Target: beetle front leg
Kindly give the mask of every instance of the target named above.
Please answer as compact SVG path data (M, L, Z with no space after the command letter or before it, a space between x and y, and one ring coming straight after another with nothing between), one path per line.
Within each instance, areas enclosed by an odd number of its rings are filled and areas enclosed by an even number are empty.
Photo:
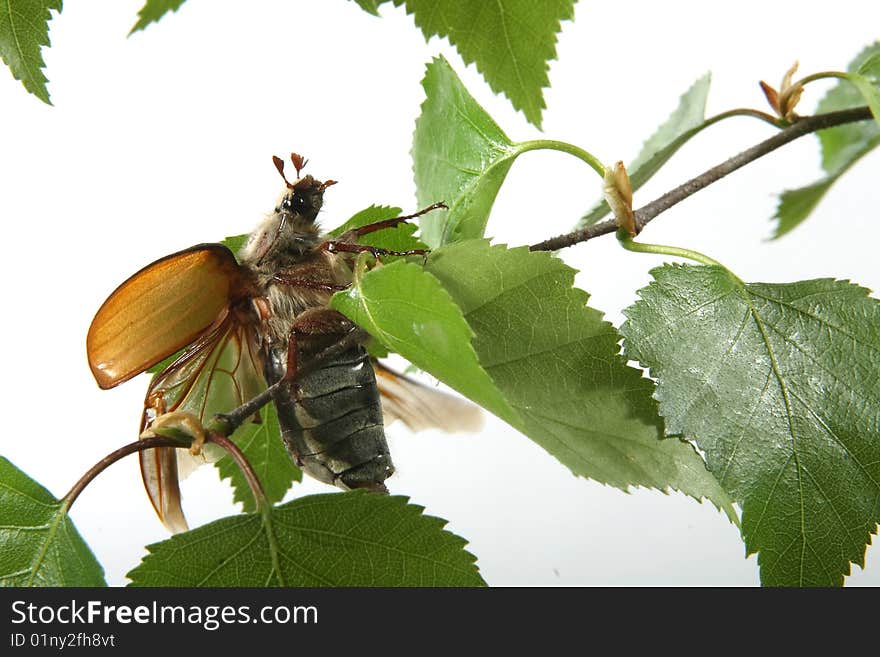
M381 230L393 228L410 219L416 218L436 209L449 209L445 202L437 202L412 214L380 221L347 230L334 240L327 240L318 247L331 253L342 252L354 253L369 252L375 257L382 255L400 256L415 255L427 255L430 251L423 249L419 249L400 252L369 246L356 244L357 238Z
M408 220L416 218L436 209L448 209L447 205L443 201L433 204L412 214L384 220L351 229L342 234L342 239L359 237L376 231L395 227Z

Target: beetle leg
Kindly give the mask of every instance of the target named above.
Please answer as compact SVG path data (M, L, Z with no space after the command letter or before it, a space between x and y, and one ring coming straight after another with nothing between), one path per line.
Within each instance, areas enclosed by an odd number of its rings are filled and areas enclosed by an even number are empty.
M412 214L380 221L369 224L348 230L340 237L344 238L350 236L355 237L359 237L376 231L394 227L410 219L416 218L436 209L449 209L443 201L433 204Z
M193 456L199 455L206 441L206 435L203 425L197 416L187 411L172 411L158 416L152 421L149 427L142 432L140 437L143 438L161 435L165 432L182 432L193 439L189 450Z
M393 228L410 219L416 218L436 209L449 209L445 202L437 202L412 214L380 221L347 230L334 240L327 240L317 248L331 252L349 252L354 253L369 252L375 257L382 255L400 256L415 255L427 255L428 251L420 249L401 252L363 245L356 244L357 238L376 231Z
M316 289L331 292L344 290L350 287L351 283L339 284L329 283L294 277L287 276L283 274L275 274L272 280L284 285L295 287L299 287L311 289Z
M337 311L327 308L314 308L299 317L303 319L297 327L296 322L288 340L287 369L284 377L274 383L266 390L237 408L225 413L216 414L215 418L225 422L229 430L228 435L263 406L271 401L281 385L296 385L295 379L313 370L322 363L350 349L355 345L364 343L370 338L368 333L337 313L342 321L330 316ZM318 346L317 351L308 351L309 359L300 358L307 350L302 347L309 344L309 331L319 330L315 317L320 311L327 314L325 319L336 323L338 331L329 337L329 345L325 335L324 346ZM315 347L313 335L310 347ZM297 329L301 334L298 338Z
M430 250L423 249L419 249L404 251L395 251L377 247L336 240L328 240L320 245L320 248L332 253L343 252L355 253L368 252L377 257L384 255L397 256L420 255L426 256Z

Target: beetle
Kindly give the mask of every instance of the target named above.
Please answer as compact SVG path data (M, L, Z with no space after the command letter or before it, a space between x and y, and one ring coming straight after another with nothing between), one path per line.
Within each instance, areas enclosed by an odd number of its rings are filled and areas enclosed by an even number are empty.
M361 488L387 493L385 481L394 471L383 425L398 418L415 431L433 426L449 431L477 431L483 419L479 409L462 399L443 393L400 375L371 358L366 349L369 335L329 305L331 295L350 286L354 259L365 250L377 257L427 255L423 250L396 252L359 244L359 237L392 227L446 205L438 203L415 213L348 230L336 238L322 233L317 221L325 190L336 182L300 175L307 161L294 152L290 155L298 178L288 181L281 158L272 157L285 186L274 208L255 229L237 255L220 243L200 244L159 259L132 275L111 293L95 315L86 339L88 363L100 388L112 388L179 352L176 358L153 377L147 392L140 427L141 436L150 435L153 424L181 414L202 425L216 415L238 408L270 387L284 442L291 457L309 476L344 489ZM152 505L165 526L174 532L186 530L179 485L200 445L190 450L162 447L140 452L141 474Z

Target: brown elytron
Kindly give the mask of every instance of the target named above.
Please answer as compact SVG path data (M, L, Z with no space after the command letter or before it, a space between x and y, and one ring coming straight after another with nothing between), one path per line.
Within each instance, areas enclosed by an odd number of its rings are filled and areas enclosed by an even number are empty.
M174 360L153 378L148 390L140 428L145 432L159 415L184 410L205 422L214 415L235 409L278 381L283 381L273 396L285 444L295 462L309 475L340 487L386 491L384 482L394 471L382 424L398 418L415 430L435 426L451 431L476 429L482 420L478 409L461 400L433 390L382 367L378 379L363 344L369 336L328 305L331 295L351 285L353 260L363 250L378 255L393 253L356 243L362 235L394 226L443 204L437 204L418 213L352 229L333 239L322 234L316 222L326 188L335 183L299 175L306 161L292 153L297 180L288 182L280 158L272 158L286 185L273 211L260 223L236 257L224 244L201 244L158 260L136 273L114 291L96 314L86 339L90 367L101 388L111 388L180 351ZM180 464L188 462L188 450L161 448L140 453L144 485L161 520L175 532L186 528L179 490ZM333 344L342 346L331 357L316 361L314 356ZM311 361L312 366L298 373L300 365Z

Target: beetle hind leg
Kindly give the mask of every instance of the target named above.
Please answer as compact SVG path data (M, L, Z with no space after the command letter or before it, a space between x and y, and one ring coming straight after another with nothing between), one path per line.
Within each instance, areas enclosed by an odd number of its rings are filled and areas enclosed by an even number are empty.
M192 442L189 450L193 456L199 456L206 441L206 433L201 421L195 414L185 411L173 411L157 416L141 434L140 439L156 436L165 436L177 438L183 436L191 438Z

